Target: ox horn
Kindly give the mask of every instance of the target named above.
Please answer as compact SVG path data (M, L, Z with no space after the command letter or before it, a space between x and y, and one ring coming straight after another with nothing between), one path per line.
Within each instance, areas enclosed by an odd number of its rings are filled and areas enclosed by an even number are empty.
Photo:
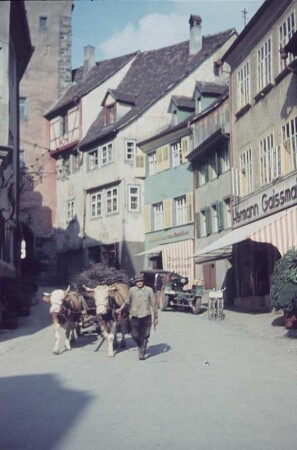
M67 290L66 288L65 294L69 293L70 291L70 286L69 284Z

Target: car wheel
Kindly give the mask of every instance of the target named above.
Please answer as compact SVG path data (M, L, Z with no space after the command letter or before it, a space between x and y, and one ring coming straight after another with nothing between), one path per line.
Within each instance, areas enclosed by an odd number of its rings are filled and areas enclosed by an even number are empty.
M161 291L160 296L160 307L161 311L165 311L166 310L169 303L169 296L166 294L164 294L164 291Z
M198 314L200 312L201 308L202 298L200 297L195 297L194 301L193 304L194 302L193 310L193 314Z

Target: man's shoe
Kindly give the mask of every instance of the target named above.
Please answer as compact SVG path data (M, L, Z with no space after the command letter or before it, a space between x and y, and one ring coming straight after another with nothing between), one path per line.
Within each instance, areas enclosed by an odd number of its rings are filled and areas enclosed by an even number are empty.
M145 351L143 349L139 349L139 360L144 360L145 358Z

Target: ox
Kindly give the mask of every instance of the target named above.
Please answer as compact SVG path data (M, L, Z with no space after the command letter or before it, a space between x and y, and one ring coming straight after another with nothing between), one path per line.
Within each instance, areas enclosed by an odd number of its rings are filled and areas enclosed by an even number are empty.
M81 304L78 297L75 292L70 292L70 287L65 291L60 289L56 289L51 293L44 292L43 301L50 303L50 313L53 321L54 329L55 343L53 353L58 356L59 352L61 336L61 328L65 331L65 350L71 350L70 337L74 338L74 330L78 328L81 315Z
M83 285L87 295L94 298L96 307L96 320L98 323L102 336L107 342L107 355L113 357L115 354L114 349L117 345L117 332L121 332L121 348L125 348L126 344L125 339L125 333L130 332L129 327L129 318L127 317L118 318L116 314L116 309L123 305L127 298L129 289L128 285L121 283L116 283L111 286L103 285L99 285L92 289Z

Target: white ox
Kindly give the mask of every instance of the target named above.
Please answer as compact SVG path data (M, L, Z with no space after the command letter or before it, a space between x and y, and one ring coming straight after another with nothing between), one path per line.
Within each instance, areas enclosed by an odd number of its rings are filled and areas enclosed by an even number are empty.
M121 331L121 346L123 349L126 345L125 338L125 333L129 332L128 327L129 318L123 318L119 319L116 314L116 309L123 305L128 296L129 286L121 283L116 283L111 286L103 285L99 285L92 289L85 286L83 286L88 296L93 297L95 301L96 309L96 319L103 337L107 342L107 355L113 357L115 354L114 349L117 345L117 332Z
M56 289L50 293L45 292L43 296L43 301L50 303L50 313L53 321L55 341L53 353L57 356L59 354L61 335L61 328L65 331L65 350L71 350L70 337L74 338L74 332L79 322L81 315L81 304L78 297L75 292L70 292L70 287L65 291L61 289Z

